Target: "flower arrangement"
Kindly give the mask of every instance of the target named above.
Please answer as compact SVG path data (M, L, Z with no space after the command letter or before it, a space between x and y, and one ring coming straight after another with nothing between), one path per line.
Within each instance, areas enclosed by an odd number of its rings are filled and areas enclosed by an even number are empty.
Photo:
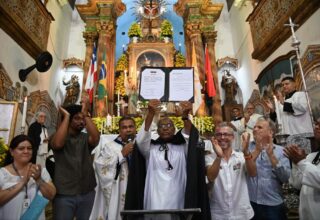
M126 96L126 93L124 83L124 78L125 80L124 75L126 73L121 72L119 76L116 79L116 81L114 91L119 91L120 95L122 96Z
M128 69L128 58L126 54L122 54L119 58L116 65L116 71L124 71Z
M181 52L179 52L175 54L175 59L174 66L177 67L185 67L186 63L186 60L184 56Z
M9 147L4 143L4 139L0 137L0 166L1 168L4 164L4 161L7 153L9 149Z
M135 22L133 22L129 29L128 34L128 35L130 38L135 37L142 37L142 32L141 28L139 24Z
M171 22L165 19L161 24L161 28L160 35L161 38L167 37L172 38L173 34L173 31Z
M121 117L117 117L113 116L112 121L110 126L107 126L106 119L106 117L99 117L93 118L93 121L97 127L101 134L118 134L119 132L119 128L118 123ZM193 121L194 126L199 130L200 134L202 134L207 132L209 133L213 132L214 126L212 117L208 116L203 116L199 117L193 117L192 121ZM169 118L174 122L175 127L178 129L182 129L184 125L183 120L179 117L178 117L173 116ZM140 129L144 119L141 117L136 117L134 118L137 128L137 132Z

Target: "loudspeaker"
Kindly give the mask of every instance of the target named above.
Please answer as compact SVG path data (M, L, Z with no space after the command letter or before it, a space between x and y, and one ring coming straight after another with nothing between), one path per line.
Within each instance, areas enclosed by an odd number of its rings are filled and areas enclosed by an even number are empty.
M23 83L26 79L28 74L35 68L40 72L46 72L51 67L53 59L51 54L48 52L46 51L42 53L37 57L36 62L35 64L25 69L23 69L19 70L19 78Z

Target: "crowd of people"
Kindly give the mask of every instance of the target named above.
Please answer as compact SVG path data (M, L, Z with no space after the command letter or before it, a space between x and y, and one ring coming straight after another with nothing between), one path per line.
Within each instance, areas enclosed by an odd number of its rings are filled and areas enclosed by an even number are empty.
M255 113L253 104L249 103L243 118L238 108L233 109L234 119L230 122L223 122L216 125L213 137L203 147L198 131L193 125L188 115L192 109L192 102L180 102L176 109L176 115L182 118L184 125L180 131L176 131L173 121L168 117L157 117L161 104L160 100L149 100L147 116L137 134L134 118L124 116L119 121L119 134L112 140L100 139L100 135L88 112L89 101L84 97L81 105L73 105L60 109L62 119L56 132L49 138L44 125L45 114L39 113L29 135L18 135L12 139L4 168L0 168L0 219L22 219L29 212L36 212L33 203L39 195L47 200L52 200L53 219L90 219L94 220L101 219L116 220L121 219L121 210L159 210L142 215L139 211L123 216L127 219L179 219L178 210L194 209L192 219L263 219L278 220L287 219L287 212L282 193L282 184L290 182L294 187L300 189L300 202L299 211L300 219L317 219L320 215L320 168L320 151L307 155L300 146L293 145L285 147L274 144L276 129L274 121L277 117L273 115L271 119ZM284 98L282 114L295 119L306 113L300 104L295 103L295 96L301 95L294 90L286 89ZM53 151L55 162L54 174L48 174L44 161L48 155L48 144ZM320 141L320 118L314 124L314 138ZM292 79L283 79L283 87L291 87ZM41 209L36 219L45 219L44 209ZM151 132L155 123L157 128L157 137ZM267 103L272 111L272 103ZM296 129L290 128L292 132Z

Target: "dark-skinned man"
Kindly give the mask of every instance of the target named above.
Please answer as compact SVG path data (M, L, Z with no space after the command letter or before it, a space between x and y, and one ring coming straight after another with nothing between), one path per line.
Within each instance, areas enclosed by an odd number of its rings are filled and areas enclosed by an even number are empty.
M91 151L98 145L100 138L100 134L88 113L89 102L87 97L82 97L82 105L72 105L65 108L59 107L63 118L59 127L51 140L51 145L54 152L55 164L55 172L54 183L57 189L57 194L53 202L53 219L58 220L62 220L83 219L87 220L90 215L94 201L95 193L94 189L96 185L95 176L92 163ZM81 131L85 128L87 133Z
M123 210L125 201L124 199L126 192L128 178L130 157L134 147L134 139L136 135L136 126L133 118L124 116L119 121L119 134L117 138L112 141L101 139L100 144L96 149L94 160L94 164L97 180L97 184L95 200L90 219L94 220L99 219L108 219L121 220L120 212Z
M170 118L164 117L159 120L157 125L158 127L157 131L159 135L158 139L152 141L150 129L153 119L160 107L161 102L158 100L150 100L148 106L148 112L145 120L137 136L136 141L139 151L145 161L145 176L139 176L145 181L140 181L144 187L139 189L142 185L130 180L140 180L133 176L130 168L129 178L126 201L126 210L138 209L153 210L196 208L201 208L201 213L193 215L193 219L211 219L208 200L208 196L205 181L204 153L204 149L198 146L199 134L188 118L188 114L192 108L191 102L181 102L179 105L179 115L181 115L184 123L184 128L176 134L174 124ZM151 219L174 219L173 215L162 215L160 216L152 216ZM140 161L142 159L135 156L134 158Z

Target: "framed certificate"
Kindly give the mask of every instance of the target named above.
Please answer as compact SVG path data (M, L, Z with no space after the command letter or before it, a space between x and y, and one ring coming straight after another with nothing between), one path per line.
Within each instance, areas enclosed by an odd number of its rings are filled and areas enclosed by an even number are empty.
M143 100L158 99L164 102L194 101L194 77L193 68L184 68L150 67L142 67L140 75L139 99Z

